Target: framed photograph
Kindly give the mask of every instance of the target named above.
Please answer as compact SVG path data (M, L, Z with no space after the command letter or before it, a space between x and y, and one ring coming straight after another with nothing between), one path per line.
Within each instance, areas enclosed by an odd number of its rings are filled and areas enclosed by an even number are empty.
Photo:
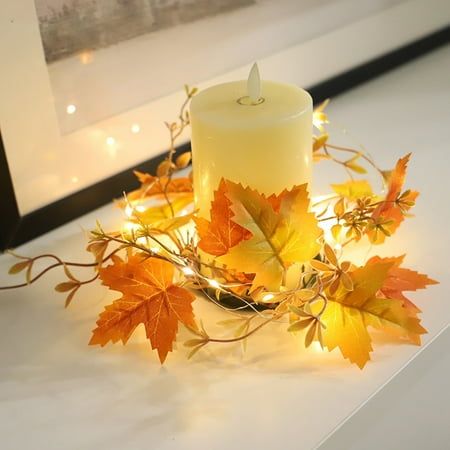
M297 84L310 89L316 101L334 95L448 41L448 3L444 0L418 1L385 0L371 1L349 0L213 0L2 0L0 20L0 49L5 63L0 74L0 188L1 248L16 246L99 206L133 187L134 180L131 169L150 170L167 147L167 134L163 121L172 119L184 97L183 84L202 87L223 81L246 78L250 64L257 60L263 77ZM182 150L189 148L189 137L185 135Z

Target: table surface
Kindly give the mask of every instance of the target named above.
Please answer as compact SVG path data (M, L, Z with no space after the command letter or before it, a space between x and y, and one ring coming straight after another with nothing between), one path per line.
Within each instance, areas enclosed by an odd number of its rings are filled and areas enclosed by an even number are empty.
M115 345L99 348L86 346L98 312L116 296L97 284L85 287L66 311L63 307L64 297L51 289L62 277L54 272L31 288L0 293L0 432L2 449L44 448L49 449L199 449L259 448L264 449L311 449L323 442L322 449L375 449L424 448L425 426L433 422L432 435L426 442L428 450L444 448L449 436L444 422L450 399L446 385L450 371L448 332L437 334L448 325L450 315L448 250L449 194L449 164L450 46L446 46L337 98L328 107L333 123L342 124L362 141L382 167L391 167L397 158L408 152L413 152L407 184L421 192L414 219L409 219L378 253L386 256L407 253L406 265L440 280L441 284L413 294L413 299L423 311L423 322L429 332L424 338L424 348L397 344L376 336L374 358L363 371L343 360L337 350L327 354L315 348L304 350L298 341L275 325L248 343L248 350L244 355L240 347L211 347L188 362L182 344L162 368L140 330L127 346ZM109 205L23 246L18 252L30 255L53 251L65 259L89 261L89 256L84 252L85 230L90 229L98 217L106 228L120 223L120 213ZM321 163L315 170L315 192L328 192L327 184L343 178L335 168ZM200 298L195 304L197 314L212 323L223 318L223 313ZM9 254L0 257L0 285L12 282L6 271L14 260Z

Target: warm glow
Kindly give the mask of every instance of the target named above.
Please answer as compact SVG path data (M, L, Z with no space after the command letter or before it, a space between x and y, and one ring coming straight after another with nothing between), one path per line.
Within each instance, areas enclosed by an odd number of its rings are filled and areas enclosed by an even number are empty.
M158 253L160 252L160 248L158 247L154 246L149 249L154 253Z
M139 246L140 245L144 247L148 244L148 241L146 237L140 237L136 239L136 242Z
M264 302L268 302L272 300L274 297L274 295L270 293L268 293L264 295L262 299Z
M318 114L314 113L313 114L313 124L316 128L321 129L324 123L321 119Z
M139 124L133 124L131 127L131 132L135 134L139 133L141 129Z
M108 145L113 146L116 142L114 138L110 136L111 137L107 137L106 142Z
M207 280L210 286L217 289L218 288L220 288L220 284L215 280L213 279L209 279Z
M77 183L79 182L79 178L77 176L73 176L71 179L72 184L73 183Z
M317 341L313 341L310 346L310 350L315 353L322 353L324 351L321 346L319 342Z
M124 224L123 229L125 233L130 233L134 232L139 229L139 225L135 223L126 221Z
M125 213L127 217L132 217L133 213L133 209L130 205L126 205L125 209Z
M194 275L195 274L194 270L193 270L189 267L184 267L181 269L185 275L190 276Z
M66 108L66 113L70 115L75 113L77 109L75 105L71 104L69 104Z
M312 211L316 213L321 212L324 208L328 200L331 200L337 196L334 194L329 194L327 195L318 195L311 198L311 207Z
M81 63L81 64L85 65L90 64L93 60L94 59L93 52L92 50L85 50L78 54L78 56Z
M311 208L312 212L316 215L322 214L321 218L324 217L334 216L332 201L335 195L322 195L313 197L311 203ZM324 237L326 242L333 246L335 245L335 241L332 235L331 230L332 226L337 223L337 219L333 219L320 222L320 226L324 233ZM324 209L328 205L327 209L324 213Z
M328 104L328 100L323 103L319 109L313 112L313 125L322 132L324 132L325 131L323 125L329 123L328 120L326 113L323 112L323 110L326 106Z

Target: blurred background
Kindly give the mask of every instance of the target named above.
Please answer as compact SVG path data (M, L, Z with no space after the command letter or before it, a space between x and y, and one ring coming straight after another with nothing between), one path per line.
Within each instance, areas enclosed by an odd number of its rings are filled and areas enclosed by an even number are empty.
M221 82L246 78L251 64L258 61L262 78L295 84L312 90L317 100L328 92L337 95L344 86L350 87L440 45L450 20L450 2L445 0L84 0L3 0L0 18L0 51L6 63L0 74L0 122L4 161L0 166L2 179L11 179L12 207L21 218L89 188L89 203L86 198L75 201L80 214L121 194L117 187L130 190L133 186L123 180L95 190L91 187L136 166L148 164L167 149L168 139L163 122L174 118L184 97L184 84L201 88ZM180 143L189 142L189 133L185 133ZM333 89L324 90L323 83L330 83Z

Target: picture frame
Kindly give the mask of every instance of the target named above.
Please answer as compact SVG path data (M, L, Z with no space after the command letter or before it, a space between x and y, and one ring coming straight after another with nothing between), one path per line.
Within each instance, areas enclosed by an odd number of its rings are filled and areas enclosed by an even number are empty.
M162 159L167 140L162 122L172 117L183 97L183 91L178 91L96 124L94 129L85 129L64 135L55 145L48 137L57 134L54 106L49 100L51 93L39 31L33 0L27 0L20 6L12 0L6 0L7 14L2 17L6 38L0 47L13 63L2 73L3 85L16 86L3 95L5 101L0 103L0 187L2 194L0 201L0 249L15 247L106 203L137 186L132 170L152 171ZM300 83L308 88L316 102L335 96L447 42L449 37L449 28L446 24L444 1L433 0L435 8L424 6L422 1L403 2L330 33L272 54L260 60L261 72L268 78ZM65 184L38 176L34 183L19 183L28 176L18 170L17 157L33 160L33 152L48 146L66 166L78 165L78 174L87 166L105 165L104 170L81 181L67 171ZM343 52L338 59L304 67L300 61L313 61L312 55L328 54L337 48L345 49L352 45L352 52ZM222 81L246 77L247 65L198 84L200 88ZM40 190L57 190L59 194L46 201L32 205L24 205L23 198ZM394 24L404 15L406 7L415 9L410 23L403 33L398 33ZM140 133L138 138L130 132L130 125L141 122L146 117L146 133ZM354 46L353 35L364 30L368 37L366 43ZM369 39L370 35L376 36L381 23L386 31L375 43ZM111 148L109 137L114 138L115 157L105 158ZM179 152L189 150L189 136L185 136ZM31 24L26 39L22 39L23 24ZM63 173L62 165L46 164L52 170ZM132 148L136 156L126 159L122 154ZM38 160L28 164L36 170L44 154ZM22 41L11 49L6 42ZM41 67L39 71L32 71L33 65ZM39 117L40 126L36 126L36 117ZM37 78L42 84L33 85ZM90 135L90 142L84 141Z

